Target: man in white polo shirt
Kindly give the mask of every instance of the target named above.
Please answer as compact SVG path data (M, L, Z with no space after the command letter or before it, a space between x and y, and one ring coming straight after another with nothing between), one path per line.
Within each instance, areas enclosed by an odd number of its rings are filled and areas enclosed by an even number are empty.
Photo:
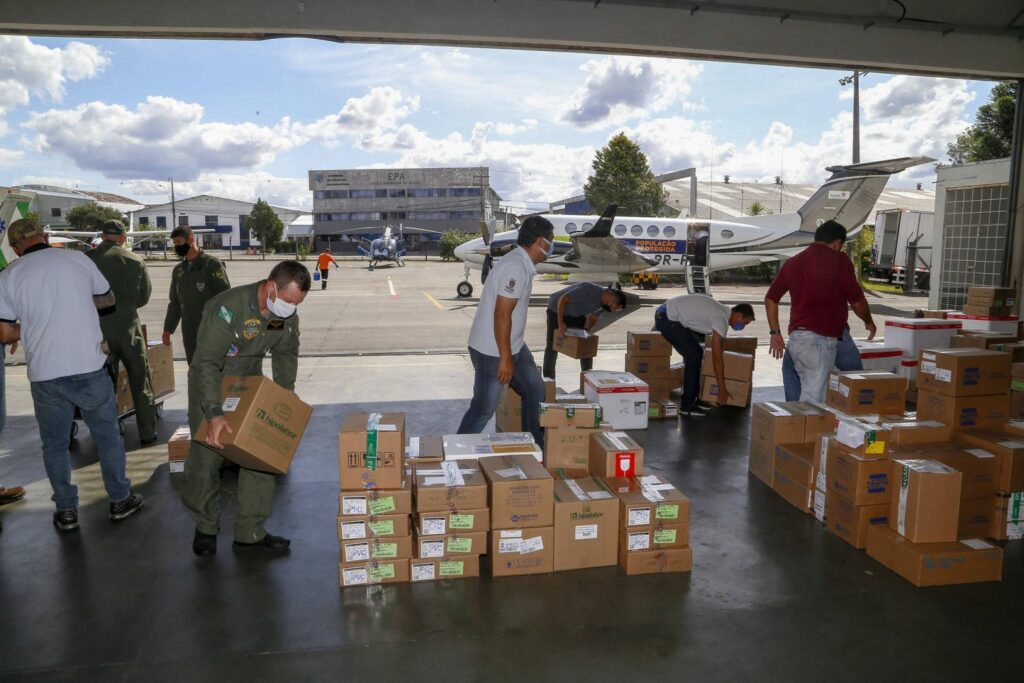
M86 255L72 250L50 248L42 226L33 219L20 219L7 228L9 244L20 257L0 274L0 343L20 341L24 345L35 412L43 447L44 465L54 493L56 508L52 522L61 532L78 529L78 491L71 479L71 463L68 449L75 408L79 409L98 451L103 482L111 501L109 515L115 522L124 519L142 507L142 495L133 494L125 474L125 450L119 434L113 384L106 370L98 313L113 310L116 304L107 282Z
M552 250L554 242L553 227L549 220L533 215L521 225L517 239L517 247L501 258L491 271L484 286L469 337L469 350L475 373L473 399L458 428L458 433L481 433L495 412L503 385L510 385L522 398L522 429L533 434L536 444L543 445L543 434L539 422L539 405L545 396L543 380L524 338L529 303L536 264L544 261Z

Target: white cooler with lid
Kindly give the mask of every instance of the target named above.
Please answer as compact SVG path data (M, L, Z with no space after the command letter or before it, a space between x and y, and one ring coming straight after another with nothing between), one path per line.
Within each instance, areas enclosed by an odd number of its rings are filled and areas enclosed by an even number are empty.
M952 337L962 326L961 320L956 320L925 318L896 318L885 321L885 342L887 346L902 349L903 356L916 358L921 350L928 348L944 349L950 347Z

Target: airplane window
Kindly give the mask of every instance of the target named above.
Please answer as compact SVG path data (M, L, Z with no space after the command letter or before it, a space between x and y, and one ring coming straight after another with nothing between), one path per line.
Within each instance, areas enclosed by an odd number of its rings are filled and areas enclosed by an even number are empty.
M734 236L734 232L730 230L726 229L725 229L721 231L720 236L724 239L729 239L733 237Z
M616 235L622 236L626 234L627 230L626 225L620 224L615 226L614 230Z
M590 230L593 226L593 224L588 222L589 223L586 223L582 224L581 229L582 231L586 231Z
M647 233L649 237L655 237L659 234L659 230L658 226L652 226L647 227Z
M633 225L630 229L631 235L640 237L643 233L643 229L642 226L638 225Z
M565 229L567 233L575 232L578 228L576 224L571 222L566 224Z
M676 230L672 225L664 227L662 232L664 237L668 238L672 238L676 235Z

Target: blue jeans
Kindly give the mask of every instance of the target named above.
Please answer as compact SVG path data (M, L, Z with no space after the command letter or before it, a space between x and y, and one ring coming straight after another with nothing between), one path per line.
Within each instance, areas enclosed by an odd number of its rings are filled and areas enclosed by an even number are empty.
M4 429L6 416L5 399L5 366L4 362L5 356L5 345L0 344L0 433L1 435Z
M841 371L856 371L864 369L859 350L853 340L847 327L838 342L836 354L835 367ZM783 358L782 373L786 401L800 401L801 385L800 378L796 371L791 352L787 349Z
M104 486L112 502L120 502L131 496L130 483L125 474L126 456L118 427L116 401L112 382L105 367L93 372L31 383L31 391L43 449L44 465L54 493L53 498L58 510L72 510L78 508L78 490L71 480L71 466L69 449L70 434L76 405L89 429L98 453Z
M470 347L469 352L475 372L473 397L456 433L471 434L482 433L497 408L502 388L497 379L499 357L486 355ZM522 398L522 430L532 434L536 443L542 448L544 443L543 434L539 421L539 404L544 401L545 391L543 380L530 351L525 343L521 350L513 356L513 375L510 385Z
M833 337L826 337L807 330L794 330L790 335L788 347L792 357L795 369L801 384L800 400L823 402L829 374L835 365L838 340Z

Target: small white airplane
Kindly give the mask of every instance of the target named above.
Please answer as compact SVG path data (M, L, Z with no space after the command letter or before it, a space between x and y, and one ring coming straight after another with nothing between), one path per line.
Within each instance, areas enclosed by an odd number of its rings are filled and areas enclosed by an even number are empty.
M847 227L852 237L868 219L890 176L911 167L936 160L921 156L828 167L832 175L795 214L743 216L725 220L615 217L617 206L608 207L602 216L544 215L555 226L555 252L536 268L541 273L569 274L571 280L615 280L622 274L642 272L663 273L686 273L690 291L706 291L706 281L709 272L747 266L792 257L813 241L815 229L827 220L835 220ZM482 268L484 280L494 260L509 252L516 245L516 229L472 240L457 247L454 254L466 264L466 279L457 286L458 297L472 297L473 287L469 280L469 268Z

